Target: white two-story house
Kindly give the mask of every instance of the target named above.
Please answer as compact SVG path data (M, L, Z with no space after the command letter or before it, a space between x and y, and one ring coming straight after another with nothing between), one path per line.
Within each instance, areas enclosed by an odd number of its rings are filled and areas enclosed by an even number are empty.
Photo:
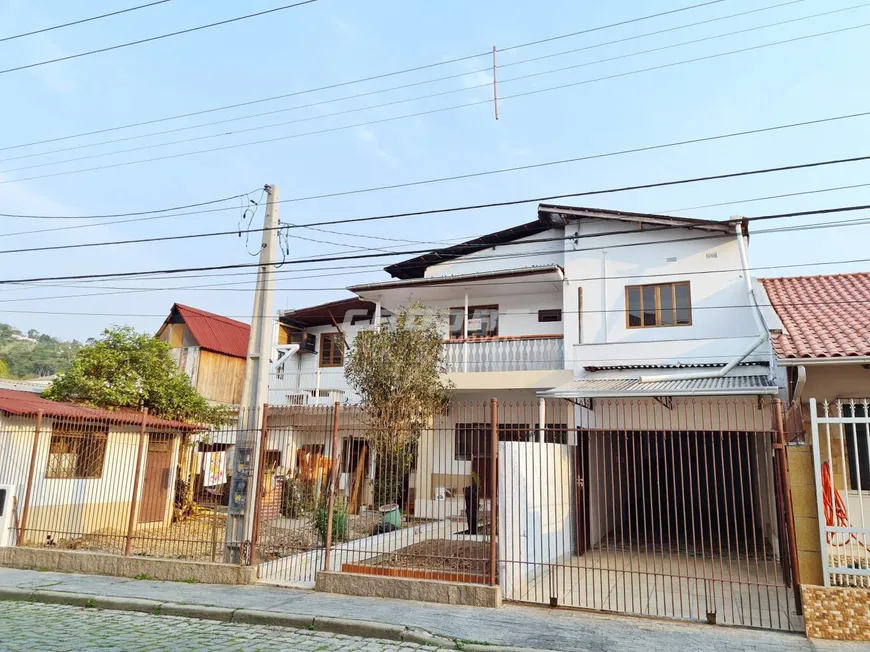
M420 518L447 523L464 512L463 490L474 481L488 487L492 477L488 462L494 416L507 461L499 465L499 578L506 598L609 609L614 595L618 610L705 618L710 619L776 626L791 622L792 602L782 594L790 578L785 565L783 506L773 444L776 433L773 401L779 394L769 336L749 273L747 224L742 220L714 221L598 209L540 204L535 220L388 266L391 280L348 287L354 298L281 314L285 356L272 378L271 402L288 405L353 405L358 400L341 373L346 353L359 329L376 327L403 307L419 302L443 315L444 361L455 391L449 407L422 436L404 507ZM374 471L359 434L342 431L343 460L340 487L352 498L360 481ZM309 413L299 432L320 432Z
M345 352L356 333L412 303L421 302L444 315L445 360L457 403L487 400L531 402L545 397L573 402L569 424L563 414L550 422L589 430L628 426L617 402L653 398L680 431L718 427L724 417L686 414L686 401L700 397L771 396L778 392L769 370L771 351L747 282L746 235L740 236L742 224L541 204L536 220L385 267L393 280L349 287L355 298L282 313L280 343L298 343L298 349L273 377L270 398L273 405L330 405L335 401L352 404L357 400L341 373ZM449 437L426 448L437 450L433 476L470 476L471 467L461 450L463 437ZM456 483L456 477L420 478L418 473L417 510L436 499L436 488ZM636 412L631 427L640 430L663 426ZM466 423L485 423L485 415L455 417ZM540 423L521 424L531 433L545 430Z

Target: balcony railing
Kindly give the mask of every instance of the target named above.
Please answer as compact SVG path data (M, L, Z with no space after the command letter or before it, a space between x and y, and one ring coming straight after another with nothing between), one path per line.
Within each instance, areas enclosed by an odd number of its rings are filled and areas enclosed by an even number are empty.
M320 369L310 372L294 372L274 373L270 374L269 393L269 404L276 406L301 406L332 405L337 402L353 404L359 402L359 396L350 387L345 379L343 367L333 369Z
M445 341L445 360L449 373L463 372L531 371L540 370L556 370L564 368L563 339L561 335L545 336L504 336L488 338L474 338Z

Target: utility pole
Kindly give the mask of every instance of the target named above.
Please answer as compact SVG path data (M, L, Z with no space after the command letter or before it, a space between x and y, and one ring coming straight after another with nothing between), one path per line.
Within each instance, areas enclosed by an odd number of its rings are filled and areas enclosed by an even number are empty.
M265 189L268 197L267 201L250 333L245 369L245 376L239 415L228 510L224 559L228 562L243 563L243 543L251 541L254 525L254 505L258 495L256 484L262 437L260 431L264 417L263 410L268 398L270 359L273 346L273 316L274 266L277 261L279 219L278 215L279 197L278 187L266 185Z

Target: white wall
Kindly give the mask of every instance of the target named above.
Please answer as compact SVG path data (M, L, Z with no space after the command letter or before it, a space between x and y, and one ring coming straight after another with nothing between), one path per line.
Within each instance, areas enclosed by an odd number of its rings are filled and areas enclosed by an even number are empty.
M555 444L504 442L499 444L498 468L499 478L499 517L498 522L499 576L503 595L509 599L523 599L535 577L545 572L548 564L557 562L572 551L571 504L572 472L568 446Z
M739 252L735 236L729 235L706 239L696 239L708 232L685 229L670 229L658 231L641 230L638 225L605 220L583 220L569 224L566 235L576 233L581 236L576 242L565 240L565 274L568 281L565 287L563 308L566 358L583 355L569 344L648 342L659 340L750 337L758 335L742 276ZM628 329L626 325L625 286L689 281L692 307L692 324L688 326ZM578 306L578 288L582 288L582 343L576 318ZM622 231L618 234L591 238L584 237L613 231ZM637 246L620 245L659 241L670 242ZM712 309L708 306L738 306L726 309Z
M97 478L79 479L46 478L53 419L44 418L36 451L28 530L54 531L75 534L84 534L103 529L117 530L126 526L133 489L140 431L134 426L111 425L107 440L101 476ZM0 424L0 484L15 484L20 517L25 501L25 491L35 428L35 419L25 417L5 417ZM164 522L170 517L174 496L175 477L180 439L176 437L171 446L170 473ZM143 475L147 462L147 452L142 463Z

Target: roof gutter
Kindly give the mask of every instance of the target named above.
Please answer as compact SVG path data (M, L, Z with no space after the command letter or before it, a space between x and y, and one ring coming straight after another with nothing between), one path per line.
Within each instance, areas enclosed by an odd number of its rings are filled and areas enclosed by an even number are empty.
M768 339L768 330L764 323L761 311L755 293L749 270L748 257L744 238L742 225L735 224L737 234L737 241L746 288L753 307L753 316L760 334L740 355L723 367L715 371L701 372L686 374L664 374L639 377L641 382L664 382L676 380L696 380L718 378L724 377L751 354Z
M781 366L817 366L821 365L870 364L870 356L839 356L835 357L806 358L778 358L778 364Z

